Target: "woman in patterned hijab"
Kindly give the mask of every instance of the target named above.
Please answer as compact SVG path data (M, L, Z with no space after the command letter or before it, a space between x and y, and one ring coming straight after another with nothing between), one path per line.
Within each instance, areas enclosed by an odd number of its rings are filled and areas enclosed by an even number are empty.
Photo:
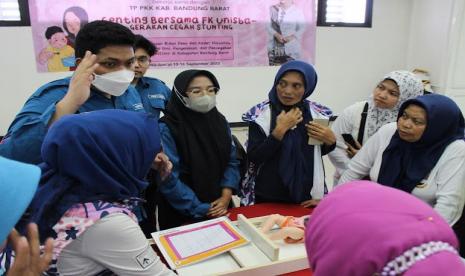
M408 71L393 71L386 75L377 85L367 101L358 102L346 108L338 117L332 126L332 129L336 136L337 140L337 146L335 150L328 155L336 170L334 177L336 184L341 174L345 171L350 160L358 151L363 144L384 125L396 121L400 106L407 100L411 99L423 94L423 87L421 81L412 73ZM341 134L350 134L357 143L354 145L350 145L344 142Z
M372 94L369 99L366 127L366 132L367 136L365 140L372 136L379 128L388 123L396 121L400 106L407 100L417 97L423 93L423 87L420 80L412 73L408 71L393 71L385 76L383 80L379 83ZM390 82L392 88L388 87ZM386 91L387 95L382 94Z

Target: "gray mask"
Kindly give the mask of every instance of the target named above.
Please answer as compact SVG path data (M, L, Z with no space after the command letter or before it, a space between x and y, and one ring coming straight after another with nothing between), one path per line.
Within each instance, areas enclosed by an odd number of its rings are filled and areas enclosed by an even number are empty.
M183 96L174 86L174 89L175 93L180 100L183 104L183 105L192 110L198 112L202 113L206 113L213 109L216 105L216 94L214 95L206 95L198 97L192 98L187 97Z

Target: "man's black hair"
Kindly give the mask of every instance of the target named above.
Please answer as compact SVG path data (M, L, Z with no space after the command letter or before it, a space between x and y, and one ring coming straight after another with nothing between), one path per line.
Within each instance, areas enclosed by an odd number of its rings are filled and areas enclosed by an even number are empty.
M150 41L143 36L138 34L136 34L135 37L134 50L141 48L145 50L149 55L151 57L156 54L158 50L156 46Z
M134 46L135 35L126 27L120 24L108 21L98 20L86 24L78 33L75 44L75 54L76 58L82 58L87 50L91 51L94 54L98 54L101 49L110 46Z
M45 34L46 39L50 39L54 34L59 33L64 33L64 32L61 27L55 26L51 26L47 28Z

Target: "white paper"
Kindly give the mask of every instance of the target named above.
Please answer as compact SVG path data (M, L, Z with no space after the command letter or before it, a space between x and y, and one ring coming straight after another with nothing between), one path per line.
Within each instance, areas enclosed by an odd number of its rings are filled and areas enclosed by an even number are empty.
M214 219L174 228L152 233L152 236L158 248L165 258L171 268L176 270L179 266L178 262L175 264L160 241L160 237L165 236L181 259L185 259L189 257L203 252L207 252L218 247L228 244L234 241L235 237L233 236L220 225L211 225L219 222L224 221L237 232L237 234L247 242L249 241L231 222L227 217L222 217ZM188 232L180 233L187 230ZM180 234L172 235L176 233ZM189 231L194 229L194 231Z
M217 225L206 228L199 229L194 232L189 232L171 237L169 239L178 252L181 257L184 258L204 252L211 250L234 241L234 239L222 226Z

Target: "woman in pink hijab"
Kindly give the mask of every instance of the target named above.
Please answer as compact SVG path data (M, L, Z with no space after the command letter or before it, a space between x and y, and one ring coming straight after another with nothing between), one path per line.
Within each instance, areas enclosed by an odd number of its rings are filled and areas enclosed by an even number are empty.
M449 275L465 275L465 265L457 254L458 241L453 231L440 215L435 212L430 206L406 192L380 185L375 185L368 181L354 181L349 184L337 188L324 199L314 211L306 228L305 241L309 262L315 276L341 275L345 276L398 275L408 276Z

